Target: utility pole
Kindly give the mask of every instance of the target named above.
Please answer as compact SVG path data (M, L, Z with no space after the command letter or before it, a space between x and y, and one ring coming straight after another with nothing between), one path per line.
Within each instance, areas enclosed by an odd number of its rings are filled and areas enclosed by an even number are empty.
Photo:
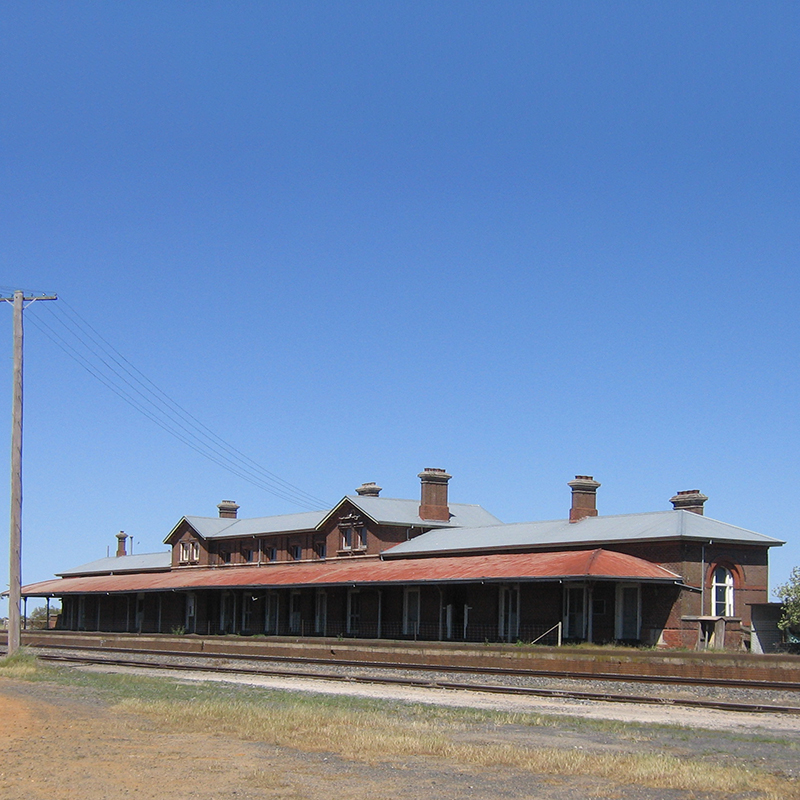
M21 552L22 487L22 441L23 355L23 312L25 302L31 303L38 299L43 300L56 300L56 296L37 296L25 297L24 292L17 289L12 298L4 297L0 300L13 303L14 362L13 367L12 434L11 451L11 483L9 592L8 655L15 653L20 646Z

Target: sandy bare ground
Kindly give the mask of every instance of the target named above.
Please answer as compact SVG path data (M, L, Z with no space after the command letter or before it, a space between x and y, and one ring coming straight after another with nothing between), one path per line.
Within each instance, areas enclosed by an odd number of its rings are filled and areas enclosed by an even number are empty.
M646 788L588 778L539 776L505 768L481 769L433 758L387 759L380 764L345 759L331 753L307 753L217 734L213 731L176 732L148 717L115 709L91 692L55 684L23 682L0 677L0 800L114 800L127 797L164 800L218 800L223 797L238 800L322 800L363 798L413 800L536 798L540 800L564 800L577 797L628 800L698 800L702 795ZM606 735L566 728L487 728L469 733L475 742L505 740L528 745L629 751L669 747L672 753L696 754L698 746L707 748L714 759L758 758L752 742L743 742L742 753L727 750L708 734L699 745L681 736L661 740L619 741ZM356 692L366 696L488 708L503 708L583 716L622 713L621 709L500 698L490 695L462 695L440 690L406 690L289 679L248 679L242 683L302 691ZM761 720L751 730L776 731L789 738L778 752L768 751L776 768L795 756L799 741L796 718ZM749 722L738 715L704 712L698 724L718 726L718 730L750 730ZM676 708L623 708L625 714L688 724L687 717L661 716L686 713ZM208 675L179 674L177 680L209 679Z

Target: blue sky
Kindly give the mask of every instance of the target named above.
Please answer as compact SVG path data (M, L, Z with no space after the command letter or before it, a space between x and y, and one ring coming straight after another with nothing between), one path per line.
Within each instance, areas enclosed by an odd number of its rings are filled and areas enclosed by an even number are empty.
M235 447L289 483L331 504L368 479L382 484L385 496L418 497L418 471L432 465L452 472L451 499L482 505L506 522L565 517L570 502L566 482L580 472L601 481L597 506L606 514L667 509L675 491L697 488L709 496L707 515L788 541L772 558L773 587L800 561L797 530L799 290L800 6L793 2L565 3L4 2L1 7L0 252L3 288L57 292L61 300L29 307L26 318L23 580L28 583L104 555L121 528L134 536L136 551L155 550L182 514L214 516L220 499L235 499L246 517L303 510L206 460L128 405L55 345L48 332L82 319L171 398ZM11 397L11 307L5 306L7 369L0 373L0 396ZM0 582L7 583L7 558L0 556Z

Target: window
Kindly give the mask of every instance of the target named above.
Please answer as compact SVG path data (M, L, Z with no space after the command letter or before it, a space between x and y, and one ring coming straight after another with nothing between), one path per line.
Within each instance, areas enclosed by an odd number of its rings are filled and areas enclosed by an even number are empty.
M595 616L604 616L606 613L606 600L602 598L592 598L592 614Z
M712 592L713 602L713 615L720 616L730 617L734 615L734 588L733 575L731 571L721 566L717 566L714 571L713 575Z
M271 562L275 562L277 559L277 549L274 545L266 548L265 553L267 561Z
M348 550L352 548L352 541L353 529L350 527L346 527L341 529L342 537L342 549L348 549Z
M289 554L291 559L296 560L300 560L302 557L302 550L301 545L297 544L291 544L289 547Z
M315 554L317 558L322 559L326 559L326 543L324 539L315 543L314 548Z
M252 549L242 549L242 558L244 562L251 563L256 560L256 552Z
M179 558L180 562L184 563L193 562L197 562L199 559L199 544L196 542L190 541L180 542Z
M221 551L220 555L221 561L225 564L230 564L232 560L232 555L231 551Z
M360 552L366 550L366 528L361 525L353 526L349 525L340 528L341 534L341 551Z

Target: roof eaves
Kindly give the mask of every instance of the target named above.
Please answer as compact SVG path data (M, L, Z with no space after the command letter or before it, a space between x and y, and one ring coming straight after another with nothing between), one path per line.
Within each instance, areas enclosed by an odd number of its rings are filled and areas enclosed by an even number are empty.
M320 521L314 529L318 530L325 525L330 518L336 513L345 502L349 502L357 506L372 522L379 523L373 517L356 503L352 497L345 496L339 501L333 507Z
M176 533L179 528L186 520L186 516L182 516L180 520L176 523L168 534L163 541L164 544L168 544L171 537Z

